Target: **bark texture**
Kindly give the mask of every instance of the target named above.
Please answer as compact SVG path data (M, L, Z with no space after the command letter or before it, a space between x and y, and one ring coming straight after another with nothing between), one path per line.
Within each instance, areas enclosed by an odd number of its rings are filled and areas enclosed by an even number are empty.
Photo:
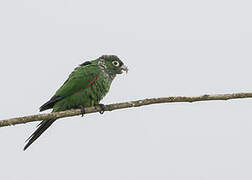
M237 99L246 98L252 98L252 93L235 93L231 94L217 94L209 95L207 94L199 96L176 96L168 97L152 98L133 101L118 103L113 104L109 104L105 106L105 111L111 111L119 109L129 108L133 107L137 107L154 104L163 103L185 102L191 102L189 103L200 101L221 100ZM73 110L62 111L60 112L48 113L19 117L3 120L0 121L0 127L8 126L12 125L28 123L29 122L46 120L51 119L57 119L61 118L74 116L81 115L81 110L77 109L73 109ZM91 113L93 113L101 111L101 110L100 106L96 106L92 107L89 107L85 108L86 112L86 114Z

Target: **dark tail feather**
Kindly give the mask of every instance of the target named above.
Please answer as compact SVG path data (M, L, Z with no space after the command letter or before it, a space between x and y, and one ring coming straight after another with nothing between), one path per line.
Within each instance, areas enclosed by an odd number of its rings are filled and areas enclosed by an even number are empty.
M41 122L38 126L38 127L34 133L24 142L28 142L27 141L29 142L25 145L24 150L25 151L39 136L40 138L40 136L44 131L50 127L55 120L56 119L53 119L49 120L45 120Z

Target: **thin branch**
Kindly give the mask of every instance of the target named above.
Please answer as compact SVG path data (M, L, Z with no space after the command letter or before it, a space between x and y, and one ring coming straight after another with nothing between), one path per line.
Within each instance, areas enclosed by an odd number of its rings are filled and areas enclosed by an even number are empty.
M119 103L106 105L105 107L105 111L110 111L120 109L135 107L143 106L153 104L164 103L185 102L190 102L190 103L198 101L220 100L238 99L243 98L252 98L252 93L236 93L232 94L221 94L207 95L189 97L183 96L168 97L156 98L146 99L134 101ZM13 125L26 123L35 121L39 121L53 119L57 119L61 118L66 117L76 116L81 114L81 110L77 109L72 109L74 110L60 111L62 112L47 113L28 116L13 118L5 120L1 120L0 123L0 127ZM86 113L93 113L101 111L101 109L98 105L93 107L89 107L85 108Z

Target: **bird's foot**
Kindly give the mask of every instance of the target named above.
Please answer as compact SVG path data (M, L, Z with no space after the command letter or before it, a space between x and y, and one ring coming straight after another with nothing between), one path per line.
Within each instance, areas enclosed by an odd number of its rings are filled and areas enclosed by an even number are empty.
M80 107L82 118L86 112L84 106L80 105Z
M102 109L98 112L101 114L103 114L105 111L105 105L103 104L98 104L98 106Z

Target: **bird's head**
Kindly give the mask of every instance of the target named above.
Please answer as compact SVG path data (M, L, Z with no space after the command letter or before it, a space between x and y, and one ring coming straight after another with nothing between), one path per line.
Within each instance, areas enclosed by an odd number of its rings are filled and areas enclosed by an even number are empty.
M114 74L122 74L124 70L127 74L128 70L128 68L124 64L117 56L113 55L104 55L99 58L99 59L103 59L105 63L106 68Z

